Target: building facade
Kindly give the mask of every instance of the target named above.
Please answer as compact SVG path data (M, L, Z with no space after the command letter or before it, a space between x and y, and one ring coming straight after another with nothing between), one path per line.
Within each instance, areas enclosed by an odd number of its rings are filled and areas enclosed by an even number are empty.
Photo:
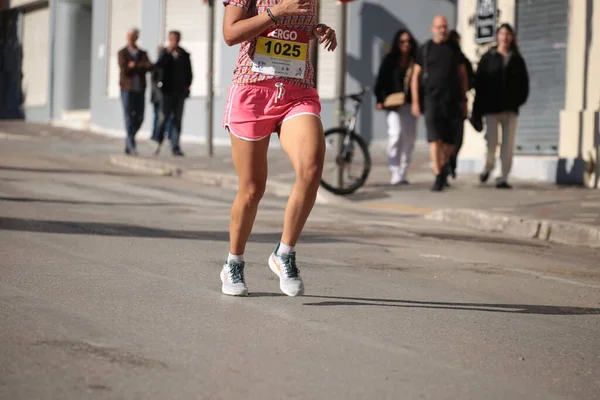
M530 95L526 104L520 111L513 176L567 184L597 185L598 158L600 142L599 124L600 96L600 60L600 0L496 0L489 2L474 0L458 0L457 28L461 32L463 53L476 65L480 57L492 44L478 44L476 38L477 14L482 3L493 3L497 10L497 26L506 22L515 27L521 52L527 64L530 76ZM478 173L483 170L486 145L483 135L475 131L466 123L465 143L461 154L460 171Z
M141 29L140 46L148 51L152 61L157 59L157 45L165 42L167 32L174 28L182 32L182 46L192 54L194 81L183 121L183 138L195 138L200 141L204 138L208 68L206 64L208 47L207 15L208 7L203 0L52 0L48 1L10 0L10 7L19 11L19 39L23 46L23 89L27 94L24 104L25 118L37 121L70 122L78 121L94 130L124 135L118 84L117 51L125 45L125 33L132 25ZM446 14L451 24L455 24L456 0L436 0L418 3L412 0L356 0L348 4L347 91L357 90L362 86L373 86L379 65L395 32L404 27L413 31L418 40L422 41L429 37L429 27L434 14ZM221 3L217 1L216 18L214 85L215 95L215 142L228 143L228 137L221 127L221 117L225 104L227 90L237 57L238 47L226 47L222 38L220 24L223 14ZM319 50L317 60L318 89L323 102L323 120L325 126L332 126L337 120L335 105L339 69L335 54ZM360 125L361 133L369 139L385 140L386 134L385 115L374 110L374 98L363 108ZM338 8L336 0L320 0L320 20L336 29ZM147 108L146 117L140 135L150 137L151 110Z

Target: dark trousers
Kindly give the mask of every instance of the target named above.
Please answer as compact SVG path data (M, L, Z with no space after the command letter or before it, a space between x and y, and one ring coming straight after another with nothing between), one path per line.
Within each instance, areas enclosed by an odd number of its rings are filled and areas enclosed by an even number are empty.
M133 151L136 147L135 140L135 136L142 124L144 119L145 99L145 94L143 91L139 92L129 91L121 91L121 97L124 113L125 127L127 135L126 140L126 148Z
M464 131L464 121L457 125L457 130L455 142L455 147L450 157L449 164L451 171L456 171L457 161L458 155L461 149L463 143Z
M156 132L159 126L159 120L161 109L161 104L159 103L155 103L153 104L154 112L153 131L153 137L155 136L155 132ZM171 140L172 136L173 124L173 117L172 115L167 119L167 124L165 129L166 131L167 139Z
M183 94L172 94L164 93L161 102L161 112L159 113L158 128L153 133L152 140L160 144L163 142L168 122L171 117L172 119L172 131L170 140L172 149L175 150L180 150L180 139L182 124L182 118L186 96Z

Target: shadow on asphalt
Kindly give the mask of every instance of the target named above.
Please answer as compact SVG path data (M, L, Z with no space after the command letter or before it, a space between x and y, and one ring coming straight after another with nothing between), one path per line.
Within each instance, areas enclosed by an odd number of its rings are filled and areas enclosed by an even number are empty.
M41 220L5 217L0 217L0 231L12 231L100 236L154 238L198 240L229 242L229 231L204 230L200 231L167 229L125 224L96 222ZM509 245L533 247L546 247L547 244L506 237L500 237L484 235L480 233L466 234L415 231L414 234L420 237L441 240L450 240ZM302 234L302 242L317 244L328 243L357 243L368 244L383 247L390 247L386 244L380 245L369 240L382 237L382 232L371 233L361 232L326 232L320 233L307 231ZM271 232L251 233L250 242L261 243L271 243L279 241L281 237L281 232ZM132 205L129 203L97 203L105 206ZM155 203L147 206L161 206ZM56 200L60 202L69 202L62 200ZM137 208L140 204L134 204ZM4 200L0 196L0 201ZM30 201L38 201L34 199Z
M0 217L0 230L7 231L33 232L42 233L67 234L101 236L179 239L200 240L229 242L229 232L209 230L205 231L192 231L155 228L132 225L111 223L66 221L42 220L23 219L19 218ZM303 241L310 243L321 243L348 242L348 238L340 235L322 234L308 232L303 235ZM250 242L261 243L275 243L281 239L281 232L268 232L264 233L251 233Z
M23 172L39 173L68 174L82 174L101 175L114 176L133 177L140 176L140 174L121 172L109 171L87 170L63 169L54 169L34 168L20 167L4 166L0 166L0 170Z
M330 299L322 302L303 303L307 306L356 306L418 308L444 309L506 313L548 315L600 315L600 308L536 305L514 304L467 303L438 302L368 298L341 297L329 296L305 295L304 298L325 299Z
M177 203L156 202L154 203L128 202L104 202L84 201L74 200L52 199L39 199L33 198L11 197L4 197L0 196L0 201L23 203L44 203L57 204L80 205L109 206L123 206L146 207L175 206L189 206L189 204Z

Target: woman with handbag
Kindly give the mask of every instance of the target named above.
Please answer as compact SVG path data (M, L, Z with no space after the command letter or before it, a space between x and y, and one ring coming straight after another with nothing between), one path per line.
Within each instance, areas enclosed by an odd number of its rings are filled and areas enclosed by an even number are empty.
M380 67L375 87L375 93L377 100L377 109L387 111L388 139L387 153L388 157L388 164L391 174L390 184L395 185L409 183L406 177L411 160L417 133L416 128L417 120L411 113L410 84L413 68L416 59L418 47L414 38L408 30L403 29L395 33L392 50L385 58Z

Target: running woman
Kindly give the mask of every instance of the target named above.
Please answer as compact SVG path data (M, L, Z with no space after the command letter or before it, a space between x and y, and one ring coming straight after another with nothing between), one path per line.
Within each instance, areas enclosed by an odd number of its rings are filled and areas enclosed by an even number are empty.
M277 132L283 149L289 157L296 174L296 180L286 207L281 240L268 259L269 268L280 278L280 290L290 297L304 294L304 285L296 263L295 246L315 202L323 168L325 145L322 123L320 119L321 105L313 80L314 73L309 57L309 39L316 38L330 52L338 46L334 29L316 22L318 0L224 0L225 12L223 28L224 39L229 46L242 44L229 93L223 124L230 134L233 161L239 180L239 188L231 210L229 255L221 271L222 291L225 295L248 296L244 275L244 252L267 181L267 154L271 133Z

